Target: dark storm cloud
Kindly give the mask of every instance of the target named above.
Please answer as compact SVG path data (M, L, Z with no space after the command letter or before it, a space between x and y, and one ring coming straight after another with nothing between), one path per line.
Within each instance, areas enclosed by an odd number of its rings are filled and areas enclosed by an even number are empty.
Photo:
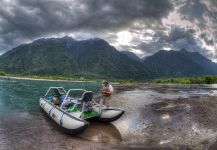
M170 47L166 41L167 36L162 32L158 32L153 35L153 40L149 42L142 42L136 47L135 48L137 49L141 49L144 53L146 55L150 55L160 50L165 48L166 47Z
M198 47L198 44L192 34L192 30L188 30L181 28L173 28L168 37L165 37L166 41L171 44L174 48L185 48L191 50L189 51L194 51L194 49Z
M214 55L217 51L212 50L216 48L217 30L216 31L217 23L217 4L216 0L208 0L210 1L202 0L180 0L178 1L174 1L177 7L176 12L177 10L176 16L181 18L182 23L176 23L175 20L170 20L170 30L164 30L164 29L160 32L156 32L151 42L141 42L136 48L143 50L145 54L150 54L155 52L161 49L171 49L178 50L184 48L189 51L199 52L207 57L211 59L217 59L216 55ZM174 24L171 23L174 21Z
M191 29L187 30L183 28L175 27L173 27L171 31L170 30L169 35L166 34L162 32L157 33L152 37L154 37L152 42L146 43L140 43L137 47L138 49L142 49L143 50L145 54L150 54L156 52L160 50L164 50L168 48L175 50L185 49L189 51L196 52L194 51L199 52L207 56L207 50L201 48L201 46L199 42L194 38L193 33L196 32Z
M203 34L200 34L200 38L204 40L205 41L207 45L214 45L214 41L212 37L211 37L205 33L201 33Z
M187 0L184 6L182 7L181 7L180 11L182 15L186 17L187 19L191 20L198 19L198 18L202 20L203 18L203 16L204 12L208 11L208 9L206 5L200 2L202 1L199 0Z
M204 0L187 0L185 4L180 8L180 14L183 18L184 19L191 21L189 22L194 22L194 25L197 27L196 32L200 32L199 33L198 39L195 39L195 36L192 37L195 44L191 44L192 47L189 48L191 48L195 51L198 51L207 56L210 58L216 59L216 56L211 56L210 49L206 49L206 47L202 47L198 42L205 42L205 45L214 48L216 48L215 44L216 44L214 39L216 39L217 37L217 32L216 28L217 20L216 13L217 15L217 4L216 0L208 0L210 1ZM188 42L190 41L188 40L187 40Z
M2 0L0 8L0 50L23 42L24 41L32 40L40 37L47 36L57 35L61 33L72 33L77 31L84 32L98 32L102 34L107 31L115 31L121 29L128 28L134 22L138 20L150 24L154 23L159 24L161 23L161 18L167 16L169 12L173 9L172 4L167 0L97 0L73 0L75 1L67 0L20 0L9 2Z
M215 0L210 0L211 2L211 6L215 8L216 11L217 9L217 1Z
M192 22L195 21L195 23L198 27L202 29L207 28L207 23L204 17L204 15L209 15L211 13L206 4L202 3L202 0L187 0L185 4L179 9L180 13L180 14L184 20L185 19L188 20Z
M210 0L208 1L211 7L209 9L208 7L204 2L203 0L187 0L185 4L180 8L180 13L183 18L192 22L194 21L197 23L195 23L203 33L201 33L200 37L205 41L207 45L214 45L213 37L209 37L214 35L217 39L217 35L215 35L216 32L216 30L214 31L215 33L211 33L212 31L208 30L213 26L210 24L217 24L217 16L216 18L217 12L217 1L215 0ZM205 31L208 31L208 33L205 33ZM213 10L214 7L214 12ZM207 19L209 20L206 20Z

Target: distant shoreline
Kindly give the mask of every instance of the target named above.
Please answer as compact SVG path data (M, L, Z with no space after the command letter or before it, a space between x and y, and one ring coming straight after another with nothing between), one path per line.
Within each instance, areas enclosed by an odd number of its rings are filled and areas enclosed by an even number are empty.
M167 78L155 79L151 80L144 82L146 81L139 81L114 79L107 79L110 83L115 84L131 84L133 85L138 84L156 84L161 85L161 84L165 85L170 84L174 85L179 84L185 85L185 84L189 85L200 84L217 84L217 76L213 76L207 75L208 76L190 77L171 78ZM3 75L0 74L0 79L11 80L26 80L41 81L60 82L75 82L80 83L84 82L95 83L99 83L106 79L98 78L95 78L91 79L80 77L81 78L76 77L72 77L56 76L44 76L30 75L28 76L20 75L6 74L6 73Z
M73 83L71 82L77 83L81 83L85 82L90 83L98 83L98 81L92 80L82 80L84 81L80 80L66 80L54 79L38 78L23 77L9 76L0 76L0 79L9 80L23 80L38 81L42 81L57 82L69 82ZM109 82L112 84L118 85L121 83L117 82Z
M43 81L58 82L79 82L77 83L86 82L95 83L98 81L93 81L89 80L91 81L86 81L72 80L62 80L48 79L39 79L35 78L23 77L7 76L0 76L0 79L15 80L28 80L39 81Z

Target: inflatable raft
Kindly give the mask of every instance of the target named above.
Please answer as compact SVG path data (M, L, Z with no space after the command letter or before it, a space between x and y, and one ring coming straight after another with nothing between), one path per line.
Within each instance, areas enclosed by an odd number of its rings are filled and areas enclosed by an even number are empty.
M63 87L50 87L44 96L39 99L39 102L41 107L48 116L54 121L63 129L67 132L71 134L76 134L81 132L87 128L89 123L88 120L94 118L104 122L111 122L116 120L121 117L124 112L124 110L119 108L109 106L105 106L97 103L93 100L93 92L91 91L87 91L83 89L71 89L67 92L65 91ZM81 96L80 98L76 98L71 94L74 92L81 92Z

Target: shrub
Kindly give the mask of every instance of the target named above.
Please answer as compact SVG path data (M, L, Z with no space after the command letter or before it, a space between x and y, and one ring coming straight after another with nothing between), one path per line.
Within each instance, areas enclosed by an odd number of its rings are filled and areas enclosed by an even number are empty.
M206 84L210 84L214 82L212 82L212 77L210 76L206 76L205 78L205 82Z
M6 76L6 73L5 72L0 70L0 76Z

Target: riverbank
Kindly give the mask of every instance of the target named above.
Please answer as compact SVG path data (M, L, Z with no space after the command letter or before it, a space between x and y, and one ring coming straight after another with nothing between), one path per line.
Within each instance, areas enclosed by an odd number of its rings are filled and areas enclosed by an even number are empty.
M51 81L56 82L79 82L77 83L84 82L98 82L93 80L92 81L90 80L67 80L53 79L40 78L36 78L24 77L8 76L0 76L0 79L15 80L28 80L43 81L49 81L53 82Z
M172 83L181 84L213 84L217 83L217 76L211 75L206 75L206 76L190 77L182 77L166 78L156 79L149 81L152 83L170 83L174 84Z
M33 75L29 75L11 74L7 74L1 75L0 73L0 79L13 80L29 80L42 81L46 81L63 82L79 82L77 83L84 82L91 82L100 83L104 80L106 80L111 81L109 82L113 84L128 83L137 83L136 81L132 80L128 80L112 79L104 78L86 77L86 78L78 76L79 77L75 77L59 76L47 76Z
M111 84L115 86L117 89L117 91L130 90L137 88L145 87L148 88L197 88L201 86L202 85L207 85L205 84L196 84L172 83L167 83L147 82L133 82L125 80L123 81L119 81L111 80ZM1 76L0 74L0 79L9 80L26 80L41 81L58 82L69 82L80 83L84 82L91 83L99 83L103 81L103 79L93 80L87 80L71 79L66 79L68 78L62 79L56 79L51 76L53 78L51 79L44 77L44 78L41 76L33 77L35 76L29 77L23 77L7 75L8 76Z

